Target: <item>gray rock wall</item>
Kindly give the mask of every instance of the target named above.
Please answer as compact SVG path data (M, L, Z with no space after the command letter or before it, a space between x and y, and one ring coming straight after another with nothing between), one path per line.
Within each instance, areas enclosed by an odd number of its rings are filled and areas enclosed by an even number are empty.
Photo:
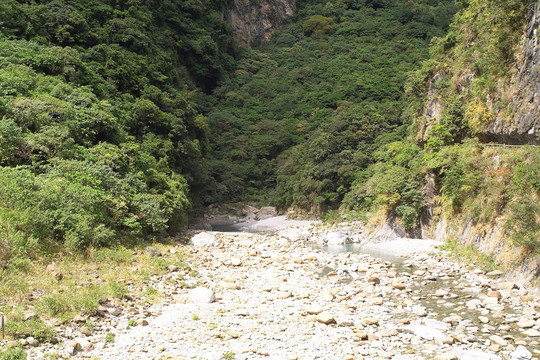
M252 44L263 44L269 41L274 32L281 29L284 20L294 15L296 4L295 0L231 0L228 5L227 14L227 20L233 29L235 38L240 45L249 47Z
M538 31L540 24L540 1L534 0L531 4L530 18L519 47L515 55L516 61L511 70L511 77L509 83L501 81L495 93L491 93L484 105L491 115L491 120L479 129L475 129L475 134L481 141L515 145L532 144L540 144L540 50L538 38ZM440 74L435 74L429 84L426 104L417 130L417 140L426 141L431 127L439 121L446 105L437 90L437 84L442 78ZM459 81L460 93L467 93L475 80L474 74L470 71L465 73Z

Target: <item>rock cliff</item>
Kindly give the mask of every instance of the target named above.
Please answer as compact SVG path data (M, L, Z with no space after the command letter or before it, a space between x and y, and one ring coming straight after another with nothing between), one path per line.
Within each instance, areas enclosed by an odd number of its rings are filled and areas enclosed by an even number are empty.
M238 43L243 46L249 46L253 44L263 44L269 41L274 32L281 29L284 20L294 15L296 4L295 0L232 0L228 3L227 12L227 20L233 29L234 36Z
M440 69L432 76L428 87L426 104L420 117L417 121L417 140L426 140L430 135L430 131L434 125L440 123L449 105L440 89L443 83L452 77L459 79L454 82L454 94L460 97L463 104L465 119L471 129L472 134L477 137L483 142L489 142L514 145L535 144L540 144L540 48L538 42L538 28L540 24L540 2L535 0L530 2L527 26L513 56L515 60L507 73L506 78L501 78L497 80L496 88L480 96L473 89L478 78L474 70L470 68L462 69L461 73L449 72ZM477 45L473 42L466 46L472 48Z
M454 239L488 254L500 265L512 272L511 276L523 283L540 278L540 258L532 253L533 245L525 243L520 232L535 231L537 220L533 219L531 224L519 223L519 208L536 213L537 194L534 180L521 178L520 172L524 171L534 177L538 170L538 147L506 145L540 145L540 48L538 42L538 29L540 25L540 0L517 0L510 2L520 9L519 16L508 11L493 16L494 2L486 1L473 2L456 16L454 31L447 38L436 40L433 62L419 73L423 82L421 107L417 108L414 132L417 141L426 145L426 149L435 153L445 148L464 149L455 159L466 158L460 166L452 164L444 169L434 167L427 172L423 191L425 208L421 221L421 237L439 240ZM461 173L457 178L479 177L469 192L443 187L444 180L453 177L447 172ZM461 202L451 203L458 193L463 195ZM473 146L468 145L467 138L477 138ZM519 18L519 23L512 23L509 17ZM499 45L510 38L505 47ZM481 6L492 6L487 11ZM501 56L502 50L509 51Z

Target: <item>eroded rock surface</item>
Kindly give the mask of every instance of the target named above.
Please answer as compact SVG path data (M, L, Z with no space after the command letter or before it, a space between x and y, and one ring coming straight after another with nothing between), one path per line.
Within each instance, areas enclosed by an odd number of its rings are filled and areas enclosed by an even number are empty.
M296 4L296 0L231 0L227 12L227 19L233 30L235 39L242 45L248 47L252 44L263 44L269 41L274 32L281 29L284 20L294 15Z

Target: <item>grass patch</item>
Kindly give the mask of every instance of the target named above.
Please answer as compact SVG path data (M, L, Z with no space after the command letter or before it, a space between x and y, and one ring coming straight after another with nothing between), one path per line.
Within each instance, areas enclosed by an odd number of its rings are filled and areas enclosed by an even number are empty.
M492 257L483 253L477 249L472 245L464 245L454 236L450 236L446 241L439 249L444 250L450 252L450 256L457 259L473 265L487 272L492 271L496 269L495 259Z
M20 346L14 348L5 350L0 352L0 360L23 360L27 359L27 356L25 351Z
M178 273L185 277L191 276L192 268L185 260L185 254L180 250L172 255L169 250L177 244L171 242L154 244L165 256L156 258L150 256L143 250L148 244L143 244L133 249L127 249L123 247L102 249L90 249L83 253L66 253L44 254L31 260L31 266L20 268L9 267L0 271L0 313L7 315L6 336L15 339L22 335L32 336L42 342L50 342L55 336L55 331L44 323L48 319L58 319L65 322L80 314L94 315L100 305L110 300L125 302L129 291L145 294L144 303L151 303L161 299L161 294L154 288L144 286L150 275L164 275L169 265L176 265L180 269ZM63 275L60 280L46 271L47 265L54 261ZM30 311L37 313L37 317L24 321L24 313Z
M54 329L44 323L41 319L37 317L24 321L22 313L18 312L12 315L8 320L5 327L6 336L13 338L17 338L22 335L27 335L33 337L41 342L51 342L57 334Z
M109 343L113 343L115 339L115 334L114 334L110 332L108 332L105 337L105 341Z

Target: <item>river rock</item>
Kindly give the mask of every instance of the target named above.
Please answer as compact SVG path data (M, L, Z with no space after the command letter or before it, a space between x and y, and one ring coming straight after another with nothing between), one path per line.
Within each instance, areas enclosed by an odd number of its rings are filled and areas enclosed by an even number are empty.
M515 288L517 288L517 286L515 283L511 282L501 282L495 285L498 290L511 290Z
M413 310L412 308L413 313L420 317L427 316L427 312L425 307L421 305L420 305L413 306Z
M459 360L502 360L499 356L483 352L484 351L476 350L464 350L456 352L456 355Z
M497 335L491 335L489 338L491 341L502 346L504 346L508 345L508 341L502 338L501 336Z
M479 316L478 319L481 323L485 324L489 323L489 318L485 316Z
M235 224L239 221L238 217L234 216L226 215L213 215L205 217L207 222L212 226L216 226L231 225Z
M136 322L137 325L140 326L148 326L149 324L149 322L145 319L138 319Z
M473 310L478 308L481 307L482 302L478 299L473 299L466 302L466 305L469 310Z
M327 325L335 322L335 319L330 313L326 312L322 312L317 315L316 320L319 322Z
M435 356L433 360L456 360L458 359L456 355L453 353L447 353L443 354L440 354Z
M268 206L266 207L262 207L257 214L258 221L259 220L264 220L273 217L277 216L277 212L275 207L272 207Z
M532 353L527 350L524 346L520 345L510 354L510 359L513 360L531 360L533 356Z
M242 210L242 213L247 216L251 214L256 214L260 211L255 207L250 205L245 205Z
M530 319L520 319L517 324L518 327L521 328L530 328L534 326L535 326L536 322L534 320Z
M406 288L404 284L402 283L396 282L392 284L392 287L395 289L400 290L404 290Z
M46 271L55 277L56 277L57 280L61 280L63 277L63 275L59 267L53 262L47 266Z
M450 329L450 324L446 322L442 322L434 319L427 318L424 320L424 324L429 327L432 328L442 331L446 331Z
M367 325L377 325L379 324L379 320L375 318L370 317L368 318L363 319L363 323Z
M67 345L68 348L72 348L73 350L72 354L73 353L77 351L81 351L82 349L82 347L78 340L71 340Z
M80 331L83 335L87 336L91 336L92 334L92 332L90 331L88 327L84 326L82 327L81 327Z
M498 270L494 270L492 271L487 273L486 275L489 276L494 277L499 276L505 274L502 271Z
M161 257L162 255L161 251L154 247L148 246L145 250L147 254L151 255L149 256Z
M26 340L27 345L32 347L36 347L39 346L39 341L33 337L28 337Z
M121 315L122 311L122 309L120 308L107 308L107 312L111 315L113 316L117 316Z
M440 331L432 327L423 325L412 325L406 325L405 329L413 333L417 336L427 340L434 340L442 343L446 339L446 335Z
M210 233L206 232L201 232L201 233L194 235L191 240L191 244L195 246L211 246L215 245L217 241L216 236Z
M287 228L282 230L279 232L279 236L286 239L294 242L300 240L309 236L309 232L305 229L299 228L294 228L290 227L292 228Z
M495 304L498 304L498 298L496 297L490 297L488 296L482 300L482 304L487 307L487 306Z
M445 289L440 289L436 290L436 291L434 295L437 297L443 297L448 295L449 293L449 291Z
M320 295L320 298L325 301L332 301L334 298L335 300L335 295L332 291L328 290L324 290Z
M207 288L203 287L198 287L194 289L193 289L188 293L188 297L191 302L194 303L205 304L209 304L215 301L215 295L213 291Z
M529 337L540 337L540 331L539 331L535 329L529 329L522 332L523 334Z
M233 257L232 259L231 257L230 264L233 266L240 266L242 263L241 259L237 257Z
M323 244L332 245L341 245L346 243L349 242L349 238L347 235L340 232L332 232L322 237L322 240Z
M83 338L75 340L80 344L81 349L84 351L89 351L93 349L95 345L88 340L84 338Z
M306 310L306 311L308 314L317 315L323 312L323 307L318 305L310 305Z

